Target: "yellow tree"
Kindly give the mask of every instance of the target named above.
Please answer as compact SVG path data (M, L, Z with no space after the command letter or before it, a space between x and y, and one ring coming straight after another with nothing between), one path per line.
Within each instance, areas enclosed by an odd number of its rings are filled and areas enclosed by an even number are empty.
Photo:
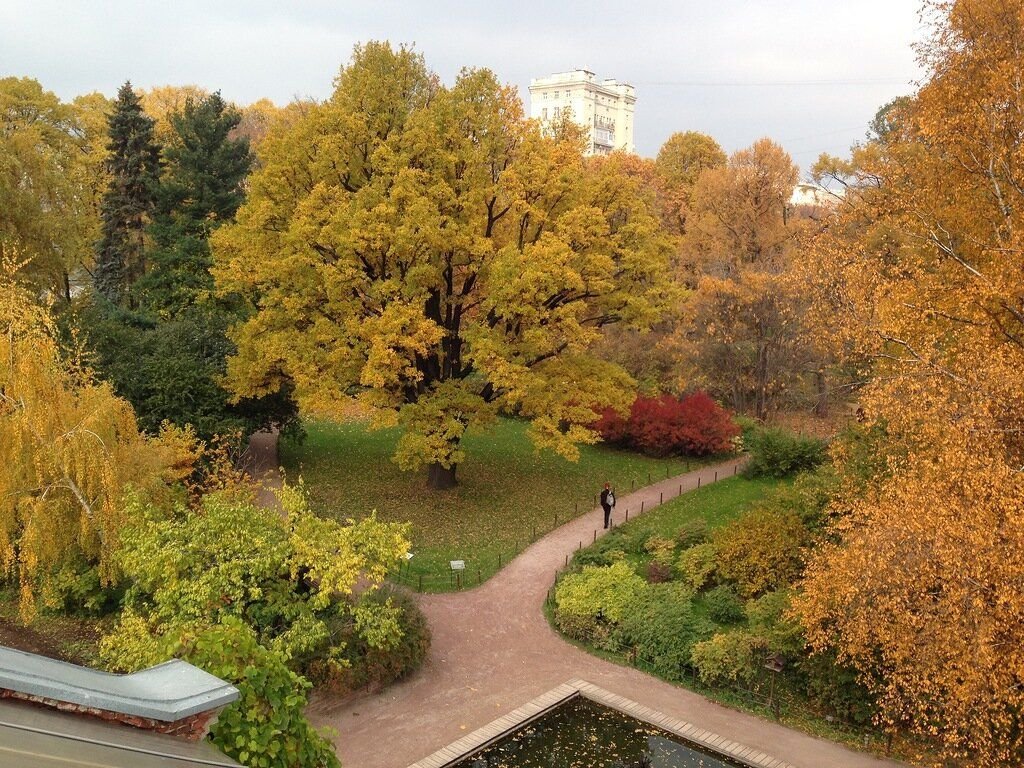
M916 732L939 739L946 756L974 766L1009 766L1024 763L1024 428L1024 174L1020 136L1024 134L1024 88L1019 51L1024 47L1024 3L990 0L963 0L926 5L935 30L919 52L931 75L918 94L886 117L885 131L845 163L826 158L818 169L847 184L847 201L814 245L806 282L815 287L817 324L828 332L837 350L871 362L871 376L860 397L866 420L881 437L879 466L866 477L856 477L856 463L838 455L849 481L835 506L846 513L834 531L835 544L815 550L799 607L813 646L834 649L864 673L879 695L885 722L892 727L908 722Z
M788 203L799 173L788 154L770 139L761 139L748 149L735 152L726 165L709 167L701 173L691 193L683 247L683 272L694 291L683 310L684 318L679 339L688 381L730 401L734 409L764 418L795 379L801 365L797 293L787 280L798 224L788 216Z
M704 170L723 167L727 161L727 156L718 143L710 136L694 131L673 133L660 148L655 163L656 174L659 181L669 224L675 232L682 234L685 230L686 219L691 209L693 189Z
M544 137L536 123L526 120L515 89L500 85L489 71L464 70L450 89L441 86L416 53L375 42L356 49L352 63L340 73L332 99L314 107L297 124L264 140L249 196L234 225L220 230L215 239L216 276L223 292L239 292L252 303L254 314L233 333L240 352L229 362L228 383L238 398L266 394L291 378L299 398L324 403L355 393L376 409L380 420L405 427L396 458L404 467L428 466L432 488L452 486L466 428L486 425L500 409L514 410L531 420L534 443L573 458L577 444L597 439L590 429L594 406L628 406L631 382L624 372L588 353L605 325L621 322L643 325L655 319L667 300L668 243L661 233L652 198L614 160L586 162L573 136Z
M101 167L105 135L96 132L96 111L103 107L93 96L80 98L74 105L66 105L32 78L0 78L0 253L5 242L31 260L27 272L38 289L48 291L53 298L70 301L77 273L91 264L91 247L98 225L98 213L94 204L97 190L102 183L102 171L97 175L94 171Z
M125 517L120 497L128 484L144 492L158 492L166 482L181 479L190 472L195 446L187 434L169 431L154 440L139 434L130 405L114 396L109 386L93 381L88 370L61 359L54 328L48 314L15 279L19 266L9 257L0 262L0 435L0 555L5 573L19 578L23 614L32 615L37 594L45 587L45 576L64 565L84 561L98 565L101 579L107 584L116 576L112 558Z

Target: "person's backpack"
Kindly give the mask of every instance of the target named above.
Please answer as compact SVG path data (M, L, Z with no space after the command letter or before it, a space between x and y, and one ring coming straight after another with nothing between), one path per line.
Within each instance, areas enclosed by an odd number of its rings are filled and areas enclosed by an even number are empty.
M616 502L615 500L615 496L613 491L609 490L607 497L607 504L612 507L614 507Z

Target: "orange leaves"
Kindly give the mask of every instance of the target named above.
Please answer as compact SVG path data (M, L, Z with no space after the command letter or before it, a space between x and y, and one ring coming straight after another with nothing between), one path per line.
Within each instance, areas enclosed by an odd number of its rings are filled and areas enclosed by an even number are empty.
M800 607L814 647L834 647L867 676L880 696L885 722L939 738L945 755L977 766L1018 765L1022 754L1024 648L1024 523L1024 287L1024 179L1019 138L1024 127L1019 51L1024 44L1024 7L1019 3L961 0L929 5L939 16L933 37L919 49L933 74L917 95L888 117L888 129L869 145L855 150L850 164L824 163L848 185L847 201L813 245L806 277L815 290L815 315L843 358L871 373L859 399L867 419L881 439L885 464L872 467L839 455L850 481L836 506L849 512L836 528L837 544L814 553Z

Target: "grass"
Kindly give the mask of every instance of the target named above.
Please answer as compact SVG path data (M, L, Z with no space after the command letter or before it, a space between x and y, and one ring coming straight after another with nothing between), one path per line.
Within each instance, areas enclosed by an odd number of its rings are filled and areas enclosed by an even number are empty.
M302 444L282 441L281 460L289 478L302 477L317 512L340 519L361 517L376 509L380 519L411 522L414 556L401 579L426 591L445 591L454 587L449 560L465 560L464 578L471 584L484 580L531 541L564 522L595 507L597 495L606 480L622 494L635 487L698 467L699 461L676 458L657 459L605 447L583 446L577 464L549 452L536 452L526 434L526 423L503 418L492 430L468 435L463 442L467 460L457 468L458 487L450 491L430 491L426 485L426 471L404 472L391 460L399 434L397 429L368 431L364 424L315 421L306 424L307 438Z

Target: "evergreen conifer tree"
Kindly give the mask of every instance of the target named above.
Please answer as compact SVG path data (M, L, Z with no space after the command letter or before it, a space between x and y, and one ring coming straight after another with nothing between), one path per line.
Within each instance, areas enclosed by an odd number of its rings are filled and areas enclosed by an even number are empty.
M232 138L231 133L241 120L241 114L225 102L218 92L198 101L188 98L182 111L169 116L175 137L164 150L165 167L157 189L155 210L150 233L155 247L147 257L149 269L137 286L140 306L165 318L178 315L211 290L209 235L223 223L231 221L244 198L242 185L253 161L246 138Z
M98 248L94 278L97 291L114 304L124 302L126 289L143 274L145 267L145 231L155 203L155 186L160 174L159 149L153 138L154 121L143 113L139 97L132 89L130 82L126 82L119 90L109 122L108 166L111 178L101 204L102 235Z

